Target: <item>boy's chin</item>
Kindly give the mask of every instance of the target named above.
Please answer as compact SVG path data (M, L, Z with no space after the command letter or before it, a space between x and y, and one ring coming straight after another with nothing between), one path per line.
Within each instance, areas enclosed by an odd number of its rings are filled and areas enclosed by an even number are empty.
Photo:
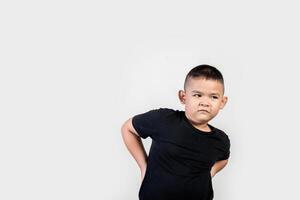
M211 119L203 118L204 117L200 118L199 117L195 119L194 122L198 124L207 124L210 120Z

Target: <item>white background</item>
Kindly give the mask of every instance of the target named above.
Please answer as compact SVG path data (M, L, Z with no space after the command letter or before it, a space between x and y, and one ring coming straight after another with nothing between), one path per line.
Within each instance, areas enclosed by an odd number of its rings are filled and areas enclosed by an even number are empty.
M184 1L61 1L1 1L0 6L0 170L0 200L21 199L62 199L136 200L141 179L138 167L123 143L120 130L122 124L128 118L153 108L168 107L175 109L183 109L177 97L178 90L182 88L186 73L194 66L205 63L216 66L224 75L226 87L225 93L229 98L228 104L211 123L227 132L231 140L231 156L228 165L213 178L215 198L220 200L287 199L299 199L298 185L299 173L299 136L297 115L299 111L299 49L300 45L299 10L295 1ZM151 141L147 139L143 141L148 150Z

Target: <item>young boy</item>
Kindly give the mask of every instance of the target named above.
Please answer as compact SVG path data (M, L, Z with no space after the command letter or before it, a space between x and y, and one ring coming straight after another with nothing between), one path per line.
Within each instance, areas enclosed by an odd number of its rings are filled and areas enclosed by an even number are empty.
M184 91L180 90L178 94L181 103L185 105L185 111L182 111L165 108L154 109L144 113L136 115L125 122L122 127L122 137L127 148L136 161L141 171L142 181L138 195L140 200L209 200L213 199L214 195L211 178L227 164L230 152L230 141L228 136L225 132L207 123L218 114L219 110L223 108L227 102L227 98L224 94L224 81L221 72L213 66L205 65L200 65L190 70L185 79L184 86ZM148 158L145 151L141 138L146 138L151 137L152 142Z

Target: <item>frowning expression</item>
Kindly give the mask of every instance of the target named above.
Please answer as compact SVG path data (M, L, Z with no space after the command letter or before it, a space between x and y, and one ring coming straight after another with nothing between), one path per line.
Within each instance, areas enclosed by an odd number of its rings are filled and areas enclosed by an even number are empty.
M179 92L179 97L181 101L185 106L185 112L190 121L192 121L196 125L206 124L218 114L219 110L223 108L227 102L227 98L224 94L223 84L216 80L207 79L200 77L202 78L189 78L185 91L181 90Z

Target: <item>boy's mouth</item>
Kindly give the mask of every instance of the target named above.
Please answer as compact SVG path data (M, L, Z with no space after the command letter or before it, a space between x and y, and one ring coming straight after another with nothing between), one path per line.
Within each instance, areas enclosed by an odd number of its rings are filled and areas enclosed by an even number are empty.
M202 109L203 110L198 110L198 112L203 112L210 113L206 110Z

